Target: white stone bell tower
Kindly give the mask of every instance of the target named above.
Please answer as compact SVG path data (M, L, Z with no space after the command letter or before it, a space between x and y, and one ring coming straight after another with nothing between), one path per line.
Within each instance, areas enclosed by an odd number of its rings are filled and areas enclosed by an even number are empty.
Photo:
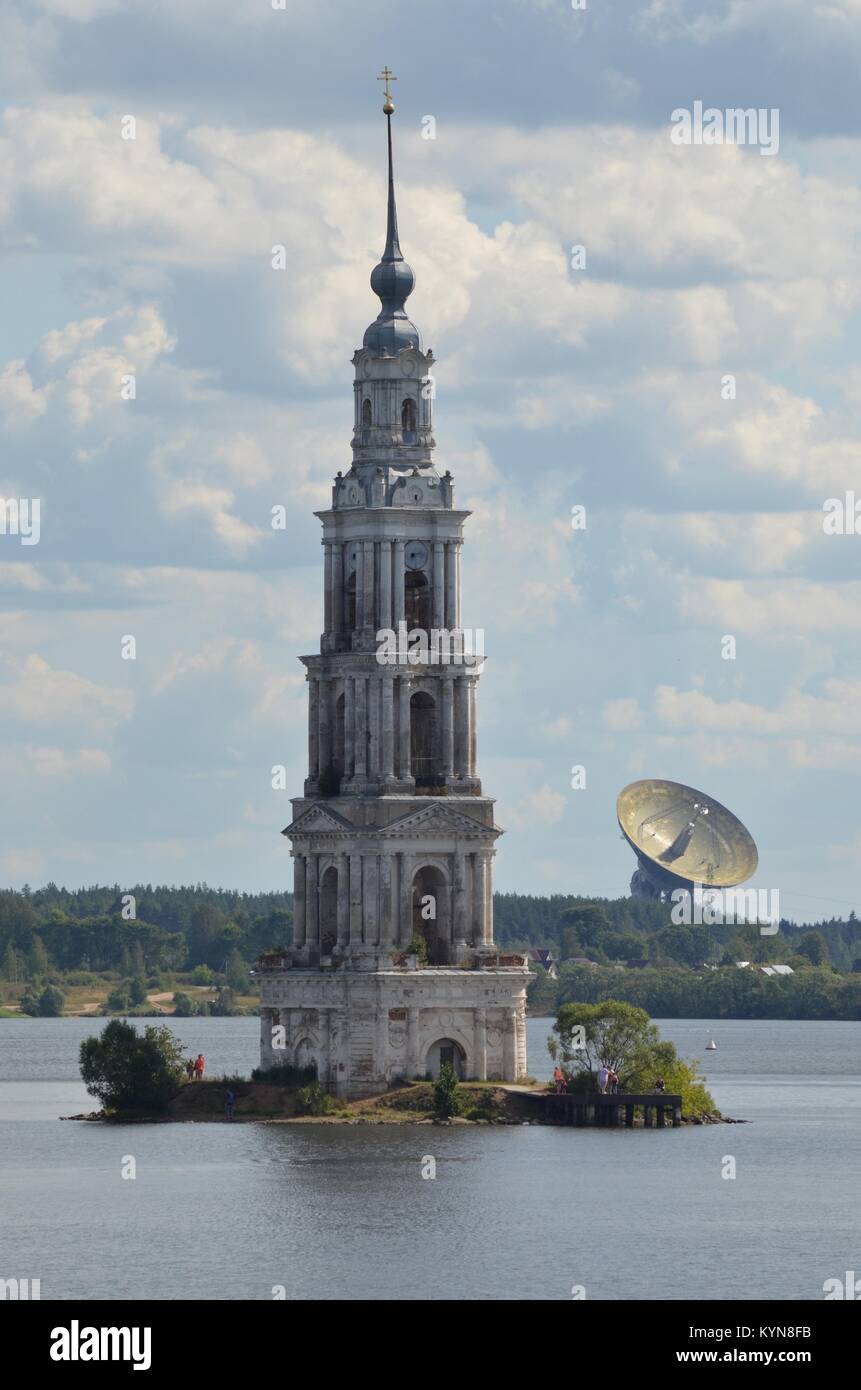
M292 842L294 865L294 938L290 952L261 957L261 1066L316 1064L319 1079L340 1095L372 1094L399 1077L434 1075L448 1059L462 1077L513 1079L526 1072L525 1001L528 970L522 957L500 957L493 942L492 861L499 830L476 771L476 688L483 660L478 642L461 627L461 553L466 512L455 509L452 475L440 475L433 464L433 358L404 309L416 281L399 248L392 165L391 98L387 68L388 212L385 251L370 280L382 306L355 355L353 464L334 480L331 509L320 513L324 559L324 625L319 654L303 657L309 688L308 776L285 834Z

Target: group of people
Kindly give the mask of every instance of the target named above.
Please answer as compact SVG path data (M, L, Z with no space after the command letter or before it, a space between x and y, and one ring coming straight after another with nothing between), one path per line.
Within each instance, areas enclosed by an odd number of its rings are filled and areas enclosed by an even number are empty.
M620 1083L619 1076L613 1068L602 1065L597 1074L597 1085L601 1094L618 1094ZM561 1094L566 1092L568 1088L568 1079L561 1067L557 1063L553 1073L553 1079L556 1093ZM663 1079L657 1077L652 1088L657 1092L664 1092L665 1084Z
M205 1060L203 1054L198 1054L196 1061L190 1058L186 1064L186 1073L189 1081L198 1080L202 1080L204 1075L205 1067Z

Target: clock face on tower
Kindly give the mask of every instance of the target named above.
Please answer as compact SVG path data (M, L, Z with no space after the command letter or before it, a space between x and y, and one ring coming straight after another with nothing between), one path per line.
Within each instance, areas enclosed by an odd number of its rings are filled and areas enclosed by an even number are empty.
M405 564L409 569L416 570L424 568L428 562L429 556L428 548L422 541L413 540L406 543L404 552Z

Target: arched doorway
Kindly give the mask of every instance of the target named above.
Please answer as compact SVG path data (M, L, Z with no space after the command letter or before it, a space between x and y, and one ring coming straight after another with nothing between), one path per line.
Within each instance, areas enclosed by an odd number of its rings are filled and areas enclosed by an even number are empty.
M436 746L436 705L433 697L422 690L411 696L410 707L411 720L410 737L411 771L417 786L427 786L434 785L440 780L437 769Z
M436 866L424 866L417 871L413 880L413 910L412 933L424 938L427 946L429 965L444 965L450 963L448 889L443 873Z
M337 943L337 918L338 872L334 866L329 866L323 875L320 888L320 911L319 915L320 947L321 955L331 955Z
M458 1079L464 1079L466 1072L466 1055L462 1045L450 1038L441 1038L434 1042L428 1050L426 1057L425 1072L435 1079L439 1077L441 1066L447 1062L451 1065Z

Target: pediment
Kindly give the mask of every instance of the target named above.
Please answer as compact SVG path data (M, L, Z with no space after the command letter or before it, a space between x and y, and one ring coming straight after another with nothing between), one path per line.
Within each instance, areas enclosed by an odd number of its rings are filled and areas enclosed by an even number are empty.
M296 835L327 833L356 833L356 827L336 812L318 803L311 806L281 832L286 836L292 837Z

